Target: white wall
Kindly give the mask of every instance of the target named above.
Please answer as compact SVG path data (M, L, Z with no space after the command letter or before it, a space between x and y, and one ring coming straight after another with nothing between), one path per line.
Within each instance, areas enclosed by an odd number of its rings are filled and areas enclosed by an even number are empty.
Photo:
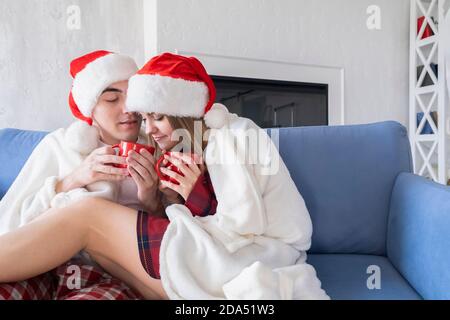
M408 112L409 8L409 0L177 0L0 0L0 128L9 127L50 130L69 124L72 120L67 103L67 95L70 88L69 63L71 59L91 50L104 49L120 52L134 56L140 66L144 63L144 51L147 58L158 52L180 50L240 57L329 66L345 69L345 123L363 123L393 119L407 125ZM381 31L369 31L366 27L366 10L369 5L377 5L381 7L382 27ZM66 26L68 5L81 6L81 30L68 30Z
M142 0L0 0L0 128L11 127L44 130L51 130L68 124L73 120L67 101L71 83L69 64L72 59L87 52L98 49L112 50L133 56L140 65L144 62ZM67 21L70 16L66 10L71 5L78 5L81 10L81 30L71 30L67 29Z
M345 120L347 124L364 123L387 120L396 120L407 126L408 117L409 63L409 0L226 0L144 0L150 4L146 13L152 22L156 11L157 21L145 30L150 34L147 38L147 55L169 51L179 50L199 53L281 61L305 64L322 65L345 68ZM382 28L378 31L369 31L366 26L367 15L366 10L369 5L377 5L381 8ZM157 10L153 4L157 1ZM158 32L154 36L155 26Z

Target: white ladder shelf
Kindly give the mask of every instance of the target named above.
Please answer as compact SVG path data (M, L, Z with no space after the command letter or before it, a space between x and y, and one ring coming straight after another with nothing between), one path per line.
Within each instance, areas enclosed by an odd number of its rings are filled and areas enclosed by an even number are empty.
M447 184L450 176L447 166L447 150L448 138L446 132L446 123L449 107L446 84L444 51L441 34L438 27L445 18L446 0L411 0L410 49L410 99L409 134L415 173L443 184ZM420 29L418 32L418 21L419 17L425 17ZM431 130L425 135L423 131L427 124ZM432 112L437 113L437 124L432 116ZM422 120L418 122L418 113L423 114ZM433 68L437 64L437 75ZM426 27L429 33L426 38ZM423 69L418 73L418 67Z

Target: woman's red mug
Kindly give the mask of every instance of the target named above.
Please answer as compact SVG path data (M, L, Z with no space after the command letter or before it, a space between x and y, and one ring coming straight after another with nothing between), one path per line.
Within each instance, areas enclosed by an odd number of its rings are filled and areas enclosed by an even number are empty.
M155 148L152 146L135 143L131 142L123 141L118 144L112 146L112 148L117 149L118 149L118 156L127 157L130 151L132 150L138 153L143 149L145 149L151 153L153 156L155 152ZM116 167L123 168L127 168L127 164L115 164L114 166Z
M165 159L163 154L159 159L155 165L155 170L157 174L160 179L165 181L169 181L179 186L179 182L173 178L168 176L168 175L163 174L160 170L161 166L163 166L163 163ZM177 167L172 163L168 161L167 160L167 164L164 165L164 167L182 176L184 176L180 169ZM171 152L167 152L164 154L171 156Z

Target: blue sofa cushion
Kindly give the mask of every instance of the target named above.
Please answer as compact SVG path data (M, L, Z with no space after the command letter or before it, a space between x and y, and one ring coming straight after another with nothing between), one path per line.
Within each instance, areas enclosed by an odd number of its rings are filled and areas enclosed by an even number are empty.
M390 121L375 124L325 127L283 128L279 130L279 150L300 192L304 198L312 219L314 231L313 230L311 253L352 253L386 255L386 244L387 224L391 193L396 178L400 172L411 172L412 166L409 141L405 127L396 122ZM270 130L271 137L276 142L276 131Z
M387 241L388 245L388 256L394 265L417 290L425 299L450 299L450 187L435 183L417 175L402 173L398 178L393 192Z
M30 131L15 129L2 129L0 132L0 146L2 151L0 154L0 162L2 166L0 170L0 199L2 198L12 184L28 158L36 146L48 132Z
M382 256L341 254L309 254L307 262L315 267L318 277L322 283L322 287L332 299L341 300L415 300L422 299L421 297L393 266L387 258ZM367 272L368 266L376 266L380 268L380 289L368 289L367 282L373 271Z

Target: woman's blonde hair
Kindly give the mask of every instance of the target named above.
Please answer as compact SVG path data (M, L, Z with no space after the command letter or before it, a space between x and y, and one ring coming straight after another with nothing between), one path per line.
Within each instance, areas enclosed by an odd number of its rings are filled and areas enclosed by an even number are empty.
M188 138L188 141L183 141L181 144L186 153L186 149L190 149L190 152L199 153L199 152L203 153L208 144L207 137L208 132L208 128L202 118L185 117L181 117L169 116L165 115L173 129L174 130L185 130L188 136L182 135L183 139ZM157 144L150 135L148 137L150 145L154 146L156 150L155 153L155 158L158 159L162 153L162 151ZM200 132L196 132L196 122L197 124L197 130L201 129ZM187 143L191 143L188 147ZM179 150L173 150L176 151L181 151Z
M190 117L182 117L166 116L173 130L182 129L187 133L188 142L190 142L190 152L193 152L203 156L203 153L208 143L207 139L208 135L208 129L203 119L194 118ZM165 213L165 208L172 203L167 202L164 196L160 199L158 207L155 211L154 214L158 216L167 217ZM149 134L147 137L149 145L155 146L155 159L159 159L162 153L162 151L152 137ZM201 132L196 134L196 124L201 126ZM180 144L184 147L186 146L186 141L184 141ZM186 134L181 135L185 140ZM187 148L183 148L183 150L185 153ZM179 150L172 150L175 151L181 151ZM202 138L205 136L205 140Z

